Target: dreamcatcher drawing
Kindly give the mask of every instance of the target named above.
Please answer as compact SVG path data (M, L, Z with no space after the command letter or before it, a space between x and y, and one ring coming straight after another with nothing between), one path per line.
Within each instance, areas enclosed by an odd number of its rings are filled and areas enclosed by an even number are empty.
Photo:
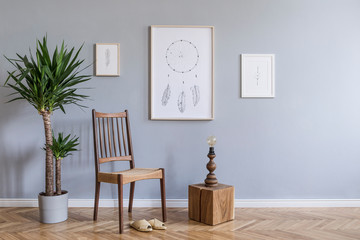
M174 93L177 98L177 107L180 113L184 113L186 110L186 105L189 101L187 96L192 96L191 101L194 107L196 107L200 100L200 89L198 85L196 85L196 81L198 77L196 73L196 68L198 65L200 57L198 50L194 43L190 42L191 41L181 39L171 43L166 50L165 59L168 66L170 70L167 75L168 83L166 87L163 92L163 97L162 95L161 102L162 106L167 106L172 95L172 91L174 83L174 81L181 81L181 89L174 89ZM191 80L195 80L195 84L188 88L186 82L190 82Z

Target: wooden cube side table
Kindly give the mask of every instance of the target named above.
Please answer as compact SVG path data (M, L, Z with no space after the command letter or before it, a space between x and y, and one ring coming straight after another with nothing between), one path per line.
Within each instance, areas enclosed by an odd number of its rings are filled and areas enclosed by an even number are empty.
M206 187L205 184L194 184L189 186L188 195L189 199L188 204L188 211L190 219L210 225L214 225L229 221L234 219L234 187L229 185L219 184L215 187Z

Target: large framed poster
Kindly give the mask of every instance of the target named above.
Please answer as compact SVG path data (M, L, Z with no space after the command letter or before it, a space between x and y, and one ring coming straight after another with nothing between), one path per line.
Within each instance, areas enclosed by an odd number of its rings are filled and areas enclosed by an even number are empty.
M214 26L177 26L157 25L151 27L151 63L150 116L151 120L210 120L214 119Z

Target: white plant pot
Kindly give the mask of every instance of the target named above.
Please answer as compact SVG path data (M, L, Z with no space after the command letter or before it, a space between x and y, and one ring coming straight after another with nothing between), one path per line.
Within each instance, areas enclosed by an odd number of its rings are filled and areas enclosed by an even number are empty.
M39 208L40 218L40 222L45 223L56 223L61 222L67 220L68 216L68 192L64 190L62 195L50 196L46 196L41 193L38 196Z

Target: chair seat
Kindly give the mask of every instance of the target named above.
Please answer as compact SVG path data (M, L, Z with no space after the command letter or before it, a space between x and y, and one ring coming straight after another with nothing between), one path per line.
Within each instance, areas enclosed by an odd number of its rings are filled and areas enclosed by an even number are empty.
M146 179L162 179L162 170L158 168L135 168L131 169L117 172L99 172L98 175L98 181L103 182L112 183L116 184L117 182L117 176L120 174L124 175L123 176L123 184L127 184L128 183Z

